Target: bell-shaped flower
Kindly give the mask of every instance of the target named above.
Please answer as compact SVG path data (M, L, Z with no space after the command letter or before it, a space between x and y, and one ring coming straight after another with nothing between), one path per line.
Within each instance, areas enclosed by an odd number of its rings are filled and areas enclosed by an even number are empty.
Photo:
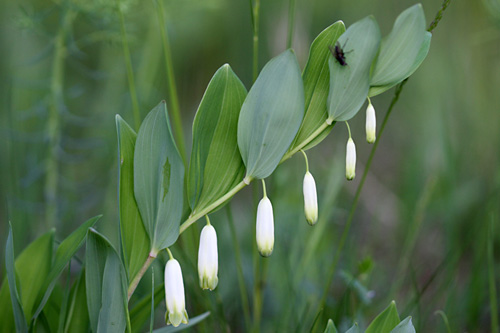
M171 324L176 327L183 323L188 324L188 316L185 307L185 301L184 288L181 268L177 260L171 258L166 264L164 276L164 284L167 310L166 315L166 324Z
M198 257L198 269L200 288L205 289L214 290L218 283L218 279L217 275L218 271L218 261L217 238L216 231L212 225L208 224L202 230L200 238Z
M356 155L356 150L354 142L351 137L350 137L347 144L346 151L346 176L347 180L353 180L355 177Z
M257 245L259 252L263 257L267 257L271 255L273 250L274 244L274 225L273 210L271 202L266 195L259 203L257 211L256 232L256 239Z
M374 143L376 138L376 117L375 110L370 101L366 110L366 122L365 126L366 130L366 139L368 143Z
M317 197L316 186L314 178L311 173L307 171L304 178L303 183L304 207L305 214L307 222L312 226L317 222L318 216L318 210Z

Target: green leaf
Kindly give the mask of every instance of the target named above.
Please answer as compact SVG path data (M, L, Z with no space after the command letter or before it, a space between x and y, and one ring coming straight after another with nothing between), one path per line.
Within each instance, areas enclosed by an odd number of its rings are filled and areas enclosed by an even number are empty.
M154 330L153 333L172 333L181 331L191 327L199 323L205 319L210 315L210 312L206 312L193 318L190 318L188 324L180 324L178 327L168 326Z
M412 323L412 319L411 315L400 322L390 333L415 333L416 331Z
M101 308L102 296L102 283L108 249L111 246L109 242L95 230L89 229L87 234L85 262L85 278L87 302L91 331L96 333L99 319L99 313Z
M338 332L336 327L335 327L334 323L332 319L329 319L326 327L324 333L336 333Z
M420 65L426 57L429 50L432 36L431 32L426 32L421 48L417 56L417 58L412 68L408 72L405 78L406 78L412 75ZM395 82L390 84L382 86L371 86L369 92L369 97L372 97L382 93L399 83L400 82Z
M79 277L75 282L71 292L68 310L66 316L66 322L64 330L65 333L82 332L88 332L89 328L89 318L87 308L87 304L85 282L85 271L83 268Z
M46 303L58 279L64 268L81 246L87 233L88 228L92 227L103 215L99 215L88 220L79 227L64 240L60 244L56 251L54 263L47 278L43 289L44 293L38 306L37 309L33 315L33 320L39 315Z
M137 275L148 256L149 250L150 242L140 215L134 195L134 152L137 135L131 127L117 114L116 122L118 138L119 160L119 201L120 227L123 255L125 265L130 281Z
M243 179L245 168L239 152L237 140L237 127L240 110L247 93L246 89L229 65L226 64L217 70L210 82L206 90L193 122L193 142L187 182L187 187L189 202L193 211L205 208L225 194Z
M393 300L388 307L373 320L364 333L388 333L397 326L400 322L399 314L398 314L395 302Z
M312 43L307 63L302 75L304 87L305 103L305 115L291 149L301 146L321 125L325 122L328 117L327 106L327 99L329 91L330 79L330 73L328 64L328 60L331 56L329 46L335 45L336 40L345 32L345 26L342 21L338 21L321 32ZM333 128L333 124L325 129L317 138L306 145L303 149L310 149L323 140Z
M180 220L183 208L183 189L184 167L172 135L167 113L166 103L163 101L151 111L144 120L140 128L136 142L134 157L134 193L144 225L150 239L152 252L156 252L173 244L178 237Z
M18 291L16 280L16 275L14 259L14 249L12 231L12 227L9 222L9 232L6 247L5 258L7 277L9 283L10 297L11 298L16 330L19 332L28 332L26 321L25 313L22 305L22 301ZM4 324L2 320L2 325Z
M371 15L351 25L338 40L339 45L343 48L347 65L343 66L331 55L329 59L330 79L330 87L328 99L328 123L335 121L345 121L351 119L359 110L365 101L367 96L370 84L370 67L377 52L380 42L380 33L379 28L375 20Z
M127 296L127 288L128 282L126 276L125 270L117 253L107 238L91 228L87 234L87 239L86 260L85 269L86 291L88 310L92 332L103 332L112 331L123 332L127 325L128 319Z
M371 80L371 86L381 86L394 85L400 82L409 76L412 72L416 70L425 57L427 53L430 42L430 33L426 31L426 27L425 16L421 4L417 4L402 12L397 18L391 33L382 40L379 54L375 63ZM423 47L428 42L426 54L422 53Z
M354 324L350 329L345 332L348 333L361 333L361 329L360 331L359 327L357 323L354 323Z
M99 319L97 328L97 332L124 332L127 324L127 303L126 280L126 275L118 254L110 248L108 251L103 276L101 308L99 315Z
M246 178L265 178L273 172L283 156L290 146L301 124L304 113L304 92L300 69L293 51L287 50L267 63L256 80L243 104L238 123L238 144L242 157L247 169Z

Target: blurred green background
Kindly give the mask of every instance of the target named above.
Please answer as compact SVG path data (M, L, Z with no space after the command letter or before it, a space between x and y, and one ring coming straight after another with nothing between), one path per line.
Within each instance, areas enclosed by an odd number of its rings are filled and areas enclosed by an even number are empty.
M453 1L434 33L428 57L406 85L388 123L362 193L349 237L320 319L321 326L331 317L342 329L356 320L365 325L394 298L403 317L411 314L417 331L434 332L446 330L442 318L434 313L442 309L447 315L452 331L484 332L490 330L490 286L488 282L487 236L494 237L495 269L500 272L499 204L500 200L500 93L500 1L494 0L478 1ZM41 233L55 226L60 240L88 218L98 214L105 214L97 228L118 243L116 113L134 125L116 1L96 0L27 1L5 0L0 2L0 246L0 276L4 277L4 245L7 237L8 221L12 222L16 254ZM345 126L336 126L328 138L309 152L310 168L318 185L320 222L311 229L303 218L302 179L306 168L300 155L281 165L267 182L275 211L276 233L275 253L266 261L256 257L254 233L254 201L260 198L260 186L242 191L231 202L250 306L254 305L253 287L262 288L262 331L309 331L352 200L371 148L364 140L364 111L350 122L358 153L357 180L345 182L343 166L347 133ZM191 122L211 76L223 63L229 63L248 89L252 81L252 28L248 0L162 0L164 5L188 154L191 140ZM188 312L192 316L208 310L213 313L198 329L202 331L244 331L244 318L236 274L234 246L224 208L210 217L219 235L220 270L218 291L210 293L199 290L196 269L197 245L201 224L182 235L173 250L179 257L183 268ZM164 98L170 104L157 9L154 1L118 0L124 16L141 117ZM386 36L398 14L416 2L406 0L312 1L297 0L293 46L303 67L312 41L326 27L340 19L348 25L372 13ZM286 48L288 3L284 0L261 0L259 67ZM380 123L394 93L393 89L372 100ZM441 6L440 0L423 0L428 24ZM157 325L161 325L165 304L159 305ZM148 293L147 280L138 293ZM500 279L495 275L497 291Z

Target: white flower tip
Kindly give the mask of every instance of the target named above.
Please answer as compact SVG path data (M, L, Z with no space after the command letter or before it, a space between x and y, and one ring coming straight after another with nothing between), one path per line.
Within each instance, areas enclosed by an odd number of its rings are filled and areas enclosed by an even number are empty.
M188 317L185 308L185 303L184 288L181 269L178 261L174 259L170 259L166 264L164 278L165 286L165 293L167 309L166 314L166 323L177 327L181 323L188 323Z
M274 245L274 222L272 204L268 197L264 197L259 203L257 211L256 232L256 239L257 245L259 252L263 257L267 257L271 255L273 251Z
M376 117L375 110L372 104L370 102L369 104L366 111L366 126L365 124L366 132L366 139L368 143L374 143L376 139Z
M351 137L349 138L346 149L346 176L347 180L353 180L355 177L356 155L356 150L354 142Z
M218 263L217 238L215 228L211 225L206 225L201 232L198 259L198 270L200 285L202 289L214 290L218 283L218 279L217 275L218 271Z
M307 221L311 226L317 223L318 215L317 195L316 186L314 178L310 172L306 172L303 183L304 207L305 216Z

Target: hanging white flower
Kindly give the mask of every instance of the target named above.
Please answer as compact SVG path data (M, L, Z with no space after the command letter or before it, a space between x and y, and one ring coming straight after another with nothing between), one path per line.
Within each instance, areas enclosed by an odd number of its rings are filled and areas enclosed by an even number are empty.
M354 142L351 137L350 137L347 144L346 151L346 176L347 180L352 180L355 178L356 156L356 150Z
M367 108L366 111L366 126L365 124L366 132L366 139L368 143L374 143L376 139L376 117L375 110L373 106L370 100Z
M198 269L200 288L205 289L214 290L218 283L218 279L217 275L218 271L218 261L217 238L216 232L213 226L208 223L202 230L200 238L198 257Z
M181 268L177 260L171 258L166 264L164 276L164 282L166 301L167 308L166 317L166 323L171 324L176 327L183 323L188 324L188 316L185 307L185 301L184 288Z
M274 243L274 225L273 210L271 202L266 195L259 203L257 212L256 231L256 237L257 245L259 252L263 257L267 257L271 255L273 251Z
M311 173L307 171L304 177L303 184L304 206L304 210L307 222L312 226L317 222L318 216L318 212L317 195L316 186L314 178Z

